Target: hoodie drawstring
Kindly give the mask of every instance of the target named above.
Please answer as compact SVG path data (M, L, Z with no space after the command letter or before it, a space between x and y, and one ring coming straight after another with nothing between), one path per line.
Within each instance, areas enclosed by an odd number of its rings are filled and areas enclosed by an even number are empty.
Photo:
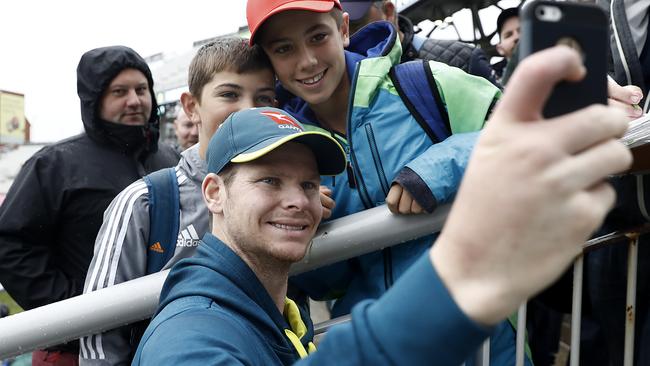
M316 351L316 347L313 342L310 341L307 345L307 350L301 341L301 339L307 332L307 328L301 318L299 309L295 302L288 298L285 298L284 316L288 323L291 329L286 329L284 330L287 337L299 355L301 359Z

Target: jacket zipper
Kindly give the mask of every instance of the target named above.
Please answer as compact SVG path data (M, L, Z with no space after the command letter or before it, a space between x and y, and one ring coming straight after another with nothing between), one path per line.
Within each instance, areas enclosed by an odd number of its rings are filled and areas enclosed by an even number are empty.
M354 77L353 77L350 90L352 91L349 96L348 102L347 121L347 128L346 126L348 140L349 154L351 162L348 166L349 182L350 180L350 175L360 193L359 195L365 208L368 209L373 207L366 187L364 183L363 178L358 169L358 163L354 153L351 129L352 127L352 119L351 117L353 108L354 92L359 72L359 65L358 63L355 72Z
M352 177L359 192L360 197L364 206L368 209L373 207L372 203L362 176L359 171L357 159L354 153L351 130L352 126L352 120L351 116L353 107L354 93L350 93L347 120L347 133L350 159L353 163L348 166L352 170ZM386 187L387 185L385 176L383 169L379 170L380 165L378 159L379 158L373 131L369 125L366 125L366 131L375 163L381 179L382 188L386 196L388 191ZM385 289L388 290L394 282L392 270L392 251L390 246L382 250L382 254L384 265L384 279ZM357 66L350 90L354 91L356 87L356 82L358 78L359 68ZM350 170L348 170L348 175L350 175Z
M377 147L376 141L374 136L374 132L371 125L367 124L365 127L367 139L369 144L377 172L379 177L380 184L385 197L388 193L388 185L384 170L382 165Z

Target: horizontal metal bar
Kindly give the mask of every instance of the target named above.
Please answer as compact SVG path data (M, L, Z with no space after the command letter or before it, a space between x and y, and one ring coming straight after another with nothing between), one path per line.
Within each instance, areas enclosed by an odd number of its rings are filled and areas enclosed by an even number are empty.
M583 254L600 248L608 245L616 243L627 244L630 237L634 237L642 235L650 232L650 224L646 224L644 225L610 233L599 237L588 240L583 246Z
M157 306L160 290L169 270L159 273L139 278L126 283L110 287L94 292L54 303L0 319L0 360L34 350L62 343L88 334L92 334L117 327L147 318L154 312Z
M293 275L368 253L440 231L449 212L450 205L445 205L437 208L433 214L413 215L395 215L388 210L387 206L383 205L322 224L316 234L310 247L302 261L292 265L291 274Z
M33 350L58 344L87 335L97 333L151 317L157 307L160 290L169 271L167 270L103 289L0 319L0 359L7 358ZM304 260L294 265L291 270L291 274L297 274L360 255L371 252L440 230L449 211L449 205L439 207L433 214L415 215L393 215L385 205L341 218L321 225Z
M351 315L350 314L342 316L336 318L325 321L314 325L314 334L317 335L327 332L331 327L337 325L346 323L351 321Z
M34 350L62 343L86 335L98 333L150 317L157 307L159 294L168 272L164 271L110 287L0 319L0 359L6 358ZM295 264L291 270L291 274L297 274L339 261L375 251L441 230L451 205L440 206L433 214L417 215L393 215L384 205L335 220L321 225L303 261ZM603 237L590 240L584 247L585 251L623 239L630 232L616 232ZM633 232L642 233L650 231L650 225L633 230Z

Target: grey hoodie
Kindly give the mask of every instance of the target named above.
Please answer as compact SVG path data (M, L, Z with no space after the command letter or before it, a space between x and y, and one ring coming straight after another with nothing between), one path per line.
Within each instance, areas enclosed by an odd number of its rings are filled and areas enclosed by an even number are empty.
M114 199L104 214L104 220L95 243L94 254L85 282L84 294L146 275L146 267L150 226L148 190L145 181L140 179L129 186ZM181 259L193 255L200 239L209 229L209 213L203 201L201 190L201 184L207 173L205 161L198 155L198 144L183 152L181 160L175 168L179 187L180 226L175 252L172 258L162 269L167 269ZM130 365L132 350L131 339L132 325L81 338L80 365Z

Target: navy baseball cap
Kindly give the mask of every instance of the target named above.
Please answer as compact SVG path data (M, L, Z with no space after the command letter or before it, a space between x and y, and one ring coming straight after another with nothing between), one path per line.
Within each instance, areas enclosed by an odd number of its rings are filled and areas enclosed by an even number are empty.
M497 34L501 35L501 31L504 24L507 20L513 17L518 17L519 15L519 8L517 7L513 7L511 8L507 8L503 10L502 11L499 15L497 19Z
M348 0L340 0L343 10L349 14L350 21L356 21L362 19L367 13L370 8L376 0L356 0L352 1Z
M286 143L291 141L301 143L311 149L316 159L320 175L336 175L344 171L346 166L346 155L340 144L332 137L325 133L316 131L305 131L304 127L295 119L283 110L267 107L241 110L230 115L218 129L209 142L207 153L208 172L219 173L230 163L243 163L255 160L263 156Z

